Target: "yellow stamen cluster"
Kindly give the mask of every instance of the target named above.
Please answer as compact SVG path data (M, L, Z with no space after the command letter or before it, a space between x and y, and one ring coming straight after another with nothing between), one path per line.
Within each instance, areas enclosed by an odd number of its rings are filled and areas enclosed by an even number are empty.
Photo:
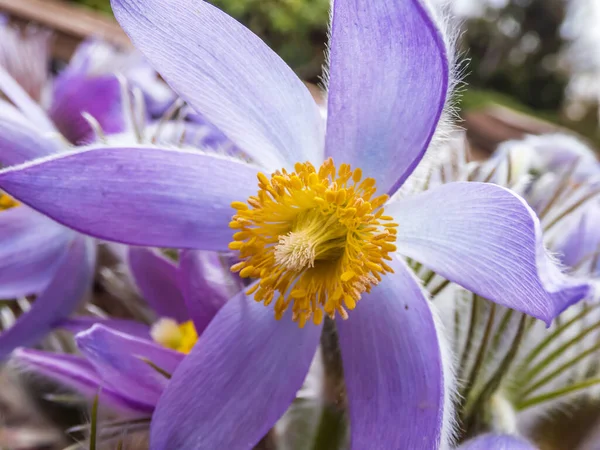
M352 170L348 164L342 164L337 172L331 157L317 171L311 163L296 163L294 172L290 173L283 169L274 173L270 179L261 172L258 176L260 190L256 196L251 196L246 203L234 202L231 206L237 210L229 226L236 230L229 248L238 251L241 261L230 268L245 278L261 278L248 291L259 302L269 305L277 297L274 307L276 319L280 319L291 304L294 319L302 328L311 317L315 324L321 323L325 313L333 319L336 313L346 320L347 310L353 310L364 292L370 292L371 287L379 282L384 274L394 272L383 260L392 260L388 253L396 251L395 245L396 225L389 216L384 216L383 205L389 199L387 195L375 197L375 180L371 178L362 179L361 168Z
M154 341L166 347L186 354L190 352L198 339L198 335L192 320L179 324L175 320L168 318L161 318L152 326L150 334Z
M18 206L19 204L18 202L8 195L0 192L0 211L2 211Z

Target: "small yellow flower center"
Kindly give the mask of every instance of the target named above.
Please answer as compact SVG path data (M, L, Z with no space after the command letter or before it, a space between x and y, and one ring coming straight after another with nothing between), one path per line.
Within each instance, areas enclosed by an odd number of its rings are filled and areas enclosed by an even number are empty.
M337 172L331 157L317 171L311 163L296 163L295 172L289 173L284 169L276 172L269 178L261 172L258 176L260 191L245 202L233 202L231 206L237 210L229 226L236 230L229 248L238 251L241 261L230 268L245 278L261 278L246 292L253 295L256 301L269 305L279 293L274 307L276 319L280 319L288 308L292 306L293 318L302 328L311 317L314 324L320 324L325 313L333 319L337 313L344 319L348 318L347 310L354 309L362 294L378 283L383 275L394 271L383 260L391 260L389 253L397 250L394 244L397 226L382 208L389 196L384 195L373 198L376 191L374 178L363 178L360 168L352 171L350 165L342 164Z
M2 211L18 206L19 204L18 202L8 195L4 193L0 192L0 211Z
M154 341L166 347L186 354L190 352L199 338L192 320L179 324L175 320L168 318L160 318L152 327L150 333Z

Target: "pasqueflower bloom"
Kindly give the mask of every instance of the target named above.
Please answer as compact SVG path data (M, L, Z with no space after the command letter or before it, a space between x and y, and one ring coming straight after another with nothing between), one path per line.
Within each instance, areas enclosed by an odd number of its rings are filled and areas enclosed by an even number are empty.
M212 318L229 297L238 292L241 287L238 281L225 269L217 254L210 252L182 251L177 265L149 249L131 248L128 252L128 260L132 275L144 298L155 313L156 322L151 326L130 320L85 318L81 317L62 322L61 326L76 332L75 340L82 356L53 353L19 348L14 354L13 359L30 370L53 379L88 397L100 394L101 405L129 414L151 415L170 375L189 352Z
M446 102L450 75L447 43L429 7L417 0L338 0L333 4L328 81L328 108L326 126L305 85L260 39L236 21L204 1L185 0L113 0L114 13L133 41L176 92L247 154L252 163L206 153L132 146L120 149L99 147L72 154L52 156L0 172L0 187L23 202L80 231L106 239L137 245L239 251L240 262L232 267L255 282L248 291L229 300L207 327L198 344L178 367L157 404L152 423L151 444L153 449L221 448L250 450L281 416L302 384L317 346L324 316L336 319L349 403L353 448L433 449L446 444L450 377L444 369L444 352L427 297L398 254L406 255L484 297L548 321L587 293L587 285L570 282L548 259L542 245L538 220L523 200L502 187L480 183L452 183L409 198L387 201L409 177L427 150Z

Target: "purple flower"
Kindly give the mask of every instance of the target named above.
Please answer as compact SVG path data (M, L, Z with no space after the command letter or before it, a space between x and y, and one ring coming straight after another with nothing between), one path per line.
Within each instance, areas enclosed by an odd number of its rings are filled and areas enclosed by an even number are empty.
M86 41L78 47L70 62L53 80L49 80L50 45L51 33L30 28L24 36L8 24L2 24L0 28L1 41L0 48L0 89L22 112L33 123L42 125L41 131L58 131L73 144L89 143L96 138L93 128L82 114L86 113L94 118L105 134L119 133L127 129L127 112L122 100L122 86L116 74L120 73L131 86L137 89L151 111L164 111L175 99L174 94L157 76L155 71L135 52L119 52L108 44L100 41ZM32 103L40 103L37 108L27 104L27 98L33 99Z
M600 221L600 209L598 204L594 203L587 208L581 215L578 222L574 223L571 227L565 229L562 241L555 246L561 258L561 262L567 266L575 269L575 273L585 276L590 276L597 279L600 274L599 256L600 248L600 232L598 228Z
M2 233L0 248L0 297L8 299L20 297L31 294L38 294L36 299L29 310L20 315L14 324L0 335L0 357L4 357L16 347L34 344L52 330L53 324L73 311L91 285L95 266L95 245L92 239L77 234L26 207L19 206L0 213L0 229Z
M226 300L242 287L224 268L217 253L194 251L183 251L178 266L151 250L139 248L129 250L128 259L133 277L144 297L159 319L152 328L144 324L128 320L111 319L79 318L63 321L60 326L77 333L75 339L82 356L67 355L26 349L15 350L13 358L35 372L51 378L75 390L88 397L92 397L100 391L101 404L128 414L151 415L167 383L169 373L173 373L197 339Z
M4 357L16 347L34 344L50 331L54 323L71 313L90 287L93 279L96 257L96 246L93 239L78 234L24 205L17 205L0 212L0 298L11 299L37 294L37 298L30 310L21 315L13 326L0 335L0 357ZM54 126L45 113L10 76L0 69L0 86L13 102L15 107L5 102L0 102L0 140L2 147L0 154L0 162L5 165L18 164L28 160L53 154L66 150L66 144L57 138Z
M353 448L393 448L430 449L446 445L451 377L445 369L443 347L426 294L397 252L420 262L443 276L491 300L550 322L559 312L588 293L588 285L570 282L552 264L542 246L538 219L522 199L502 187L480 183L451 183L424 193L386 203L386 196L373 197L376 182L379 192L393 195L418 165L430 143L446 101L450 72L446 42L429 10L418 0L338 0L333 4L326 127L306 87L280 59L246 28L206 2L187 0L113 0L113 11L134 42L172 87L251 158L252 164L212 154L136 146L120 149L99 147L72 154L54 156L0 172L0 186L19 200L80 231L106 239L138 245L223 251L229 248L234 227L232 248L240 251L242 276L261 279L251 289L255 295L240 294L225 304L206 329L198 344L173 374L153 413L152 449L213 448L250 449L268 431L288 407L303 382L319 340L323 313L336 318L349 402Z
M81 44L73 56L69 64L54 80L49 115L62 134L75 144L89 143L95 139L94 131L82 113L85 112L95 118L105 134L119 133L126 130L128 118L122 101L122 86L116 74L120 75L143 96L143 101L151 113L162 114L175 99L175 95L157 76L155 72L137 52L120 52L110 45L101 41L91 40Z
M543 174L549 172L558 173L573 166L570 176L576 180L593 178L597 181L600 175L600 165L594 152L585 144L573 136L558 133L536 136L530 136L518 141L508 141L499 146L492 159L496 161L506 158L508 153L518 154L517 160L521 160L521 170L525 169L536 174Z

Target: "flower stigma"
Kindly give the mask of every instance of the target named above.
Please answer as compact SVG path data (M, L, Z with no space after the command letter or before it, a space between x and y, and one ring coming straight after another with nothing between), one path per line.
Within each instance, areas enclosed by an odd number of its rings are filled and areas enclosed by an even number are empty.
M10 209L19 205L19 203L10 196L8 194L0 192L0 211L2 211Z
M233 201L232 206L236 211L229 226L236 231L228 248L238 251L241 261L230 268L244 278L260 278L246 293L266 306L271 304L278 294L274 307L276 320L281 319L288 308L292 308L292 318L302 328L310 318L316 326L321 323L325 314L332 318L338 313L343 320L348 318L347 310L353 310L363 294L381 281L382 276L394 270L384 262L392 259L389 253L394 252L397 227L392 218L384 215L383 205L388 199L387 195L373 197L376 191L374 178L362 178L361 168L352 170L349 164L342 164L336 172L334 161L330 157L318 170L309 162L295 164L295 171L290 173L283 169L272 174L270 179L262 173L258 174L259 188L258 195L249 197L246 203Z
M187 321L179 324L174 320L170 318L160 318L152 327L150 333L154 341L165 347L187 354L191 351L198 339L198 334L192 321Z

